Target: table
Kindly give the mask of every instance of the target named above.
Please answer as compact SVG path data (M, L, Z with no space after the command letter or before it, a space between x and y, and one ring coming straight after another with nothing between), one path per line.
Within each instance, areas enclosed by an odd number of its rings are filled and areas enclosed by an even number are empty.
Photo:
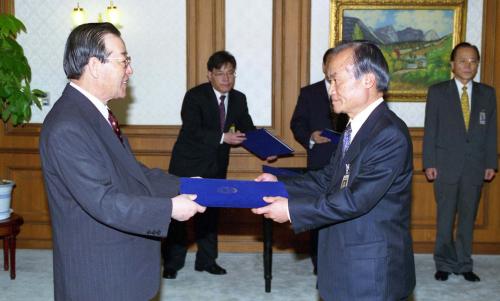
M263 249L264 247L263 254L264 271L265 287L265 292L271 292L272 268L272 244L273 230L272 226L273 220L263 217Z
M269 293L271 291L272 269L272 256L273 220L263 217L263 248L264 246L263 255L264 270L265 288L265 292ZM267 171L277 176L282 175L291 175L295 174L297 175L304 174L308 169L301 167L280 167L269 171ZM266 172L264 166L263 167L263 172Z
M15 266L16 262L15 258L16 244L16 237L20 231L20 227L24 222L23 218L15 213L12 213L10 217L6 219L0 221L0 236L3 240L4 269L5 271L9 271L9 262L10 264L10 278L15 279L16 275Z

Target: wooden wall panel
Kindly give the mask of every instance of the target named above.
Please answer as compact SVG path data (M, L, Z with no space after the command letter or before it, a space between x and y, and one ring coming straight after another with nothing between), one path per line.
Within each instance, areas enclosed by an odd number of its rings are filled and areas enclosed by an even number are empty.
M305 151L294 139L289 127L289 123L300 87L307 84L309 76L310 0L287 1L283 0L273 0L273 102L272 125L269 129L297 149L294 157L282 158L271 165L297 167L305 166ZM19 183L14 192L13 209L26 218L19 239L19 248L51 248L50 217L47 210L47 201L41 177L38 153L38 136L41 126L37 124L16 128L0 125L0 178L12 178ZM212 52L224 48L224 17L224 0L187 0L188 25L188 87L205 81L206 60ZM435 233L435 205L432 184L427 182L422 171L421 157L423 129L411 129L414 152L414 169L412 216L412 232L416 252L432 252ZM240 252L258 252L262 250L262 217L251 214L249 210L225 209L221 212L219 241L221 251ZM124 133L128 136L137 158L149 166L167 169L172 147L175 142L179 128L175 126L138 126L130 125L123 128ZM500 193L500 179L495 179L492 183L486 184L484 188L475 231L474 252L500 253L500 202L496 201ZM240 148L234 148L231 155L228 178L251 179L260 173L262 161ZM288 224L274 224L274 250L279 251L305 251L309 234L294 235ZM499 63L495 61L500 39L486 39L483 60L484 80L500 88L500 68L492 67ZM500 23L497 19L499 9L495 1L485 0L486 19L492 24ZM495 28L485 27L494 37L499 35Z
M14 14L14 0L0 0L0 13Z
M215 51L224 49L225 43L225 32L224 28L225 16L225 4L224 0L187 0L187 59L187 85L188 89L206 81L207 72L206 63L210 55Z
M12 178L18 183L14 191L13 209L25 218L25 224L19 237L19 247L24 248L51 248L50 218L48 214L46 195L44 191L37 147L37 136L29 135L33 130L24 131L27 135L20 135L24 129L19 129L15 137L7 135L4 127L0 132L0 178ZM219 242L221 251L240 252L259 252L262 248L262 218L251 214L249 210L231 209L223 209L221 213ZM432 252L435 231L435 203L431 184L426 181L422 171L416 168L413 181L412 230L416 250L422 252ZM499 206L495 199L499 193L500 185L495 181L485 186L476 223L474 248L476 252L500 253L500 230ZM152 127L151 131L160 131L164 134L133 134L147 129L130 126L124 128L124 132L128 135L138 158L147 165L167 169L170 158L170 151L175 135L168 134L170 130L167 126L160 129ZM229 178L251 179L260 173L261 161L241 148L232 150ZM294 235L288 224L274 224L275 242L274 246L277 251L305 251L308 234ZM414 166L419 166L421 150L414 142ZM422 129L411 129L412 139L415 143L421 138ZM20 149L10 147L6 149L1 147L4 142L16 144L19 140L24 147ZM295 158L297 165L305 163L304 157ZM31 148L25 145L36 145Z

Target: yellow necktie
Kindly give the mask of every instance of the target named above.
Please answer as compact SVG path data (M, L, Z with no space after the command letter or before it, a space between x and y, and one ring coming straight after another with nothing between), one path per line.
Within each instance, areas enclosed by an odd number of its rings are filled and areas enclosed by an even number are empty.
M469 124L470 115L469 102L469 98L467 92L467 86L464 85L462 89L461 102L461 106L463 114L465 125L466 130L468 130Z

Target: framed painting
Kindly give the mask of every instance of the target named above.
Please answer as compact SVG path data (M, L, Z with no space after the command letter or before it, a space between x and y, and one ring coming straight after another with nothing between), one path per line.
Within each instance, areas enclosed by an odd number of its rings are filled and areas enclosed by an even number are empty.
M451 71L449 59L452 48L465 38L466 9L467 5L466 0L331 0L330 23L330 43L332 47L341 41L358 40L370 40L377 44L381 49L389 65L390 77L390 84L388 93L385 97L390 101L425 101L428 86L451 78Z

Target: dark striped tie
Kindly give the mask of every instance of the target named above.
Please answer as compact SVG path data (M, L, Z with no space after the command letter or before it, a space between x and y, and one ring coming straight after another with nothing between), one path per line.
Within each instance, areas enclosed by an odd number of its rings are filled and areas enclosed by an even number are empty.
M122 144L123 142L123 140L122 135L118 121L109 108L108 111L108 120L110 123L114 132L119 139Z
M349 123L346 128L344 132L343 140L342 157L342 159L345 155L350 145L351 141L351 132L352 134L351 124Z
M222 132L224 132L225 119L226 115L225 112L225 108L224 101L226 97L225 95L221 95L220 98L219 110L220 118L220 127Z

